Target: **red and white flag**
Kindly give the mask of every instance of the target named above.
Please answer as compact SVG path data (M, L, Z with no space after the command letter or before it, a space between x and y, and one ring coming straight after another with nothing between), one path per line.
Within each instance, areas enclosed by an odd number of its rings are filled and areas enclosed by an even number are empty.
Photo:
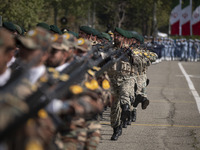
M200 35L200 5L198 6L197 7L193 12L192 17L192 25L193 35Z
M190 27L192 12L192 0L183 0L183 2L181 14L180 23L182 32L181 32L182 34L180 35L190 35Z
M172 35L179 35L180 20L181 14L181 0L174 0L173 3L172 9L173 8L171 12L170 18L171 34Z

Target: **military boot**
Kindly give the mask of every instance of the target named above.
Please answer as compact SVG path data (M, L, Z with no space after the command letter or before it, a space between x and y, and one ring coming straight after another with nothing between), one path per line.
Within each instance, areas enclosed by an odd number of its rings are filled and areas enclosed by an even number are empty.
M136 122L137 109L133 109L132 114L132 122Z
M145 97L144 96L142 103L142 109L146 109L149 104L149 100Z
M133 102L133 107L137 107L139 103L141 103L143 99L142 95L138 94L135 99L134 104Z
M121 134L120 127L120 126L113 128L113 136L112 134L111 140L115 140L114 141L118 140L118 138L120 135L118 134Z
M127 104L125 104L121 106L122 110L121 116L122 126L123 128L127 128L127 122L129 110L129 105Z
M119 127L119 136L123 135L122 134L122 122Z
M127 125L131 125L132 119L132 113L133 112L129 111L127 123Z

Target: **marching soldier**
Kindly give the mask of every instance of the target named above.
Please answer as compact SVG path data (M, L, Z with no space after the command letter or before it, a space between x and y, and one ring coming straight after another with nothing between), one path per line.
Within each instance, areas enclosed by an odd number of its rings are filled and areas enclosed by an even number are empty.
M122 133L122 126L127 128L127 121L130 111L131 107L130 94L130 83L131 65L128 54L127 56L123 58L120 62L116 63L113 67L108 73L109 76L111 81L111 86L113 89L113 102L111 106L111 125L113 129L113 134L111 138L111 140L117 140L118 138ZM132 37L128 35L128 32L123 30L124 29L116 28L114 32L114 37L115 49L123 48L125 38L130 37L130 38Z

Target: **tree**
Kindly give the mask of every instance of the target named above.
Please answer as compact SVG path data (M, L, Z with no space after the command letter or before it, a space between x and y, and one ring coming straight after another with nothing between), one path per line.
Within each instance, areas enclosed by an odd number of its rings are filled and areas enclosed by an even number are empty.
M43 0L28 0L30 1L24 0L17 0L19 1L13 0L6 0L0 7L0 13L3 17L3 21L11 21L14 23L16 23L26 28L29 28L33 26L40 21L41 21L40 14L41 14L45 11L43 10L44 2Z

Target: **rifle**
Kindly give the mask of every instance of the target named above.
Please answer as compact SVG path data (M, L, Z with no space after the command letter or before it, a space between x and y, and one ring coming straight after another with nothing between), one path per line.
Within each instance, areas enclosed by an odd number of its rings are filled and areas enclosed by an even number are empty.
M91 51L88 52L86 56L84 56L80 59L76 59L70 63L71 64L64 69L63 70L61 73L69 74L70 73L75 70L75 69L79 67L83 64L89 59L90 59L91 55L93 55L93 58L97 58L99 54L99 51L106 51L113 47L113 44L112 43L108 43L108 44L103 47L105 48L100 49L100 46L94 46Z
M74 84L75 81L83 76L84 76L87 71L95 66L98 66L107 59L111 58L109 59L113 60L108 62L110 65L120 60L124 57L129 53L130 53L130 49L125 52L121 49L117 51L112 52L108 50L105 48L104 51L106 51L107 50L106 56L107 57L103 58L100 57L96 59L92 58L88 59L89 55L93 53L92 52L96 51L96 49L91 52L90 51L86 58L85 56L82 60L72 64L74 66L73 67L80 63L81 62L85 62L78 68L70 69L67 71L67 67L65 71L71 73L69 74L69 78L67 81L55 80L52 83L52 80L48 80L48 82L43 83L40 88L25 99L25 101L30 111L26 112L22 112L21 115L17 115L12 118L14 118L12 121L8 122L8 126L3 129L0 133L0 140L5 139L5 137L11 133L12 133L29 119L37 114L38 111L46 106L55 98L63 98L64 95L70 94L70 92L69 87ZM114 53L116 57L117 58L112 58Z
M125 57L132 55L132 53L129 47L126 51L123 51L123 49L119 49L112 53L111 57L102 65L100 70L95 73L95 76L98 77L111 67L117 62L124 58Z

